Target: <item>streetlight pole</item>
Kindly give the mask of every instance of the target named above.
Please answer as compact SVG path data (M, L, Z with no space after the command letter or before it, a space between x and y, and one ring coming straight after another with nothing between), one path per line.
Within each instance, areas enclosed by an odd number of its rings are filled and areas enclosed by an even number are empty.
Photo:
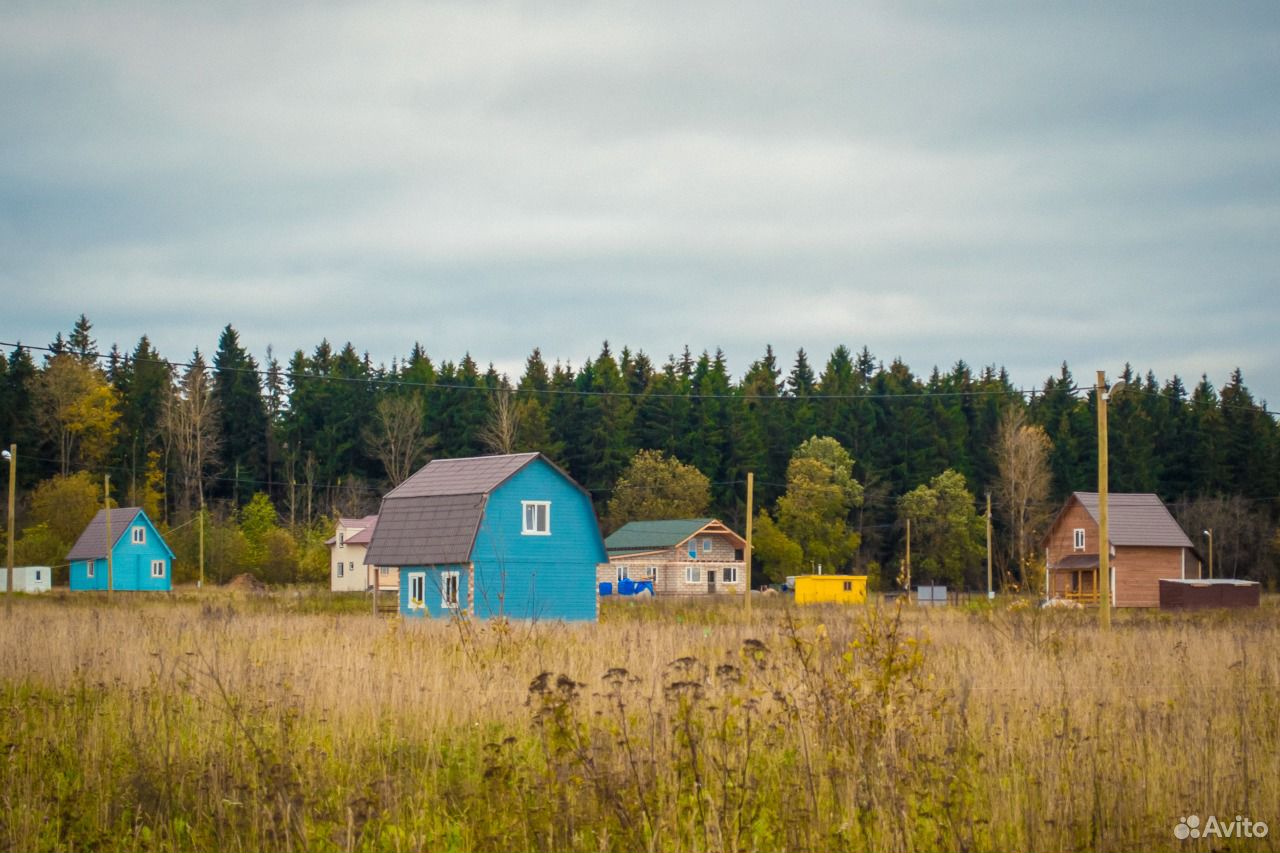
M15 495L16 479L16 443L10 445L9 449L2 454L9 462L7 538L7 569L5 599L6 603L6 614L11 610L12 595L14 580Z
M1213 561L1213 532L1212 528L1203 529L1203 533L1208 537L1209 546L1208 563L1209 580L1214 578Z
M1096 376L1096 392L1098 443L1098 463L1099 539L1098 574L1100 621L1100 627L1106 631L1111 625L1110 599L1108 520L1108 453L1107 410L1108 394L1104 371L1098 370Z

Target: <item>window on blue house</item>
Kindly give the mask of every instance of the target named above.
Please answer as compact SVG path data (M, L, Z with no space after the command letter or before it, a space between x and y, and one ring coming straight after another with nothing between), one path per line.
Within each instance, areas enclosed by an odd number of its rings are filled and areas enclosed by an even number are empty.
M146 532L144 527L137 526L132 528L131 534L132 536L132 544L145 544L146 540Z
M154 578L163 578L165 574L165 561L162 559L158 560L153 560L151 563L151 576Z
M419 572L408 576L408 607L411 610L421 610L426 607L426 575Z
M459 572L455 571L441 572L442 602L441 600L442 607L453 608L458 608L459 576Z
M95 560L88 560L86 563L87 578L92 579L95 577Z
M522 535L550 535L549 524L550 501L522 501L523 516L522 523Z

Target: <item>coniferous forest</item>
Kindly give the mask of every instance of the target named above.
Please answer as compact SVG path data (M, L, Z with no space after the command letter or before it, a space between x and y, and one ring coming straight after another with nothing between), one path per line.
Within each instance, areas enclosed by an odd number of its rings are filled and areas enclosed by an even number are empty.
M1097 431L1092 365L1076 374L1066 365L1034 389L1015 388L1001 367L955 364L918 374L905 363L841 345L828 354L762 352L752 364L730 366L721 352L689 350L656 361L642 350L603 344L598 354L577 364L548 363L535 348L518 377L501 375L469 354L454 362L418 346L390 364L375 364L350 343L255 358L227 325L214 353L158 353L145 335L128 350L100 347L85 316L67 333L40 347L13 345L0 363L0 437L18 446L18 560L56 565L100 500L104 474L119 505L143 505L169 533L178 555L177 577L192 577L193 517L207 512L214 579L241 566L279 582L323 578L328 563L322 546L334 516L376 512L380 495L429 458L539 450L557 462L594 496L601 519L616 483L638 449L658 450L699 470L710 481L710 512L740 531L745 526L746 473L755 473L755 509L771 511L785 491L792 452L811 436L833 437L850 454L861 497L846 521L859 538L852 563L889 583L904 549L904 496L951 471L963 478L965 501L979 515L1001 476L995 450L1002 421L1012 416L1047 439L1047 486L1023 515L1042 528L1070 491L1096 489ZM1110 490L1152 492L1163 498L1203 553L1202 529L1214 529L1218 574L1259 579L1274 587L1280 504L1280 429L1236 370L1219 385L1210 378L1159 377L1126 364L1109 406ZM996 507L993 556L1003 578L1015 578L1011 515ZM970 556L955 580L974 587L985 574L985 554Z

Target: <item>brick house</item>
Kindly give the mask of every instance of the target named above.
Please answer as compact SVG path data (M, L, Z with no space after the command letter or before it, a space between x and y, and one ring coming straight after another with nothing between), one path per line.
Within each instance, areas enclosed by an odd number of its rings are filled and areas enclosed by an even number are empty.
M598 567L596 581L616 584L621 579L654 581L654 592L659 595L700 595L722 593L743 593L745 581L744 550L746 541L717 519L696 519L629 522L604 540L609 562Z
M1159 603L1159 580L1201 578L1200 557L1188 537L1156 494L1114 493L1108 496L1108 530L1112 602L1115 607L1157 607ZM1090 492L1075 492L1068 499L1050 526L1042 542L1046 557L1046 589L1049 598L1063 598L1095 605L1099 599L1099 553L1098 494Z

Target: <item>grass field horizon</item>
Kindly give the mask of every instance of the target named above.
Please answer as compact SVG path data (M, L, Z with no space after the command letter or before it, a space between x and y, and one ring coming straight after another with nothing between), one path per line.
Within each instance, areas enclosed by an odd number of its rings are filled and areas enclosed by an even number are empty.
M0 844L11 850L1034 850L1276 850L1275 837L1177 840L1172 831L1188 814L1280 823L1280 609L1272 595L1255 611L1189 613L1119 612L1112 632L1099 632L1094 611L1045 611L1019 600L963 608L799 607L784 599L759 599L749 622L738 600L605 602L599 624L403 620L347 610L360 603L307 592L248 596L206 591L168 596L19 596L0 626L0 753L5 757Z

